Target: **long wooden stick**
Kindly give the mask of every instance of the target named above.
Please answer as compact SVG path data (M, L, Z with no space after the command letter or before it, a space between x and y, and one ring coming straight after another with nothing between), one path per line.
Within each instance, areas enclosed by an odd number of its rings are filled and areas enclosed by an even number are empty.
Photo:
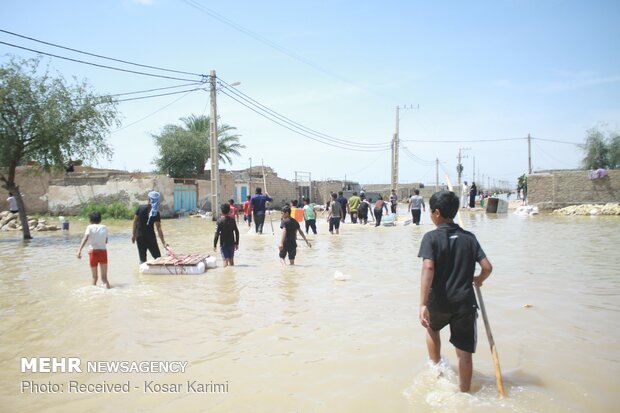
M498 353L494 341L490 325L484 304L481 291L478 286L474 285L483 319L487 336L491 351L494 364L497 389L501 398L505 397L503 382ZM453 189L451 181L447 173L445 175L449 190L453 192ZM460 226L463 228L463 224L460 209L457 212L457 218Z
M475 285L475 289L483 318L489 344L491 351L495 369L496 383L497 388L501 398L503 398L505 395L499 359L499 357L492 333L481 292L480 287L476 286Z
M265 174L264 171L264 164L262 158L261 160L261 164L263 179L263 184L265 193L267 193L266 180ZM270 219L270 223L272 231L272 235L275 235L274 229L272 221L271 213L269 213ZM268 202L267 200L266 203Z

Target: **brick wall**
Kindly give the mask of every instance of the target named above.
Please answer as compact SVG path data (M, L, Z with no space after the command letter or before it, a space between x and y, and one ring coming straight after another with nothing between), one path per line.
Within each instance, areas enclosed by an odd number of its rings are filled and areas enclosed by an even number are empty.
M586 170L572 170L570 171L553 171L536 173L528 176L528 201L530 205L535 205L542 209L555 209L573 205L588 203L594 204L615 203L620 203L620 170L610 170L605 178L591 180Z
M18 186L26 207L27 214L40 214L47 213L48 209L48 191L50 179L61 178L66 174L63 171L38 173L33 167L18 167L16 173L16 183ZM0 187L0 210L4 210L8 209L6 201L9 192Z
M155 190L161 193L160 210L162 217L172 216L174 199L173 195L174 187L174 180L164 175L150 175L121 173L94 172L96 173L75 173L62 178L49 180L49 185L47 195L47 210L42 212L63 215L73 215L79 213L83 204L91 202L109 203L120 201L130 206L136 203L143 204L148 203L148 192Z

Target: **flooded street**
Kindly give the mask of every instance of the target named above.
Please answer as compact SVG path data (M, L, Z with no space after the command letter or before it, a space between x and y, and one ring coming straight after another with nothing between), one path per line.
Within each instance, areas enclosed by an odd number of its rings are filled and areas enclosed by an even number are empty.
M87 222L72 220L69 232L33 233L35 239L25 244L17 232L0 232L0 404L3 412L169 412L174 411L249 412L611 412L620 409L620 330L618 326L620 307L620 220L616 217L517 216L512 213L494 216L480 212L463 214L464 227L474 232L495 268L482 290L502 367L507 398L498 400L492 359L481 318L478 324L479 343L474 359L473 394L457 393L456 357L446 331L442 331L443 355L453 368L437 379L428 368L424 332L418 321L419 285L421 261L417 256L422 234L434 228L426 211L421 226L374 227L344 224L338 237L329 234L324 218L318 224L319 235L311 236L312 250L300 242L295 267L281 267L277 255L279 214L274 214L274 236L267 220L263 236L249 234L241 221L241 241L233 269L220 267L201 275L141 275L138 271L138 253L131 241L131 221L104 222L111 233L108 246L110 290L91 286L87 257L77 260L75 253ZM214 223L206 219L185 218L161 221L166 238L176 253L213 253ZM188 361L185 373L86 372L86 361ZM82 373L21 373L21 357L80 357ZM69 392L68 382L130 384L129 393ZM63 391L52 394L23 390L22 381L63 385ZM222 384L220 393L187 393L187 382ZM157 384L182 384L181 392L150 391ZM336 270L351 277L347 282L334 280Z

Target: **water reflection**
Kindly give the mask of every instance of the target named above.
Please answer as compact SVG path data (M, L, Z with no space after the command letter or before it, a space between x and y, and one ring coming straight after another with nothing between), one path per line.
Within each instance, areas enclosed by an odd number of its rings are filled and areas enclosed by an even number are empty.
M476 234L496 269L483 290L510 398L501 402L496 399L492 360L483 334L475 358L474 395L460 395L454 391L455 378L447 371L441 383L427 370L424 335L417 319L420 263L417 253L422 235L433 228L426 212L420 226L380 227L343 224L340 236L329 235L325 221L321 221L311 250L300 243L295 267L282 267L276 254L280 234L251 235L243 228L235 267L217 269L201 276L140 275L137 270L137 249L129 240L130 222L106 222L110 230L109 246L111 291L89 285L88 261L74 256L87 222L73 221L69 232L36 234L33 240L24 243L18 233L0 233L0 326L5 333L0 339L0 386L4 405L20 411L93 411L105 404L131 411L149 406L154 411L166 411L172 404L182 410L241 411L256 405L259 411L394 411L447 412L497 412L614 411L618 404L616 383L620 368L617 356L620 340L616 319L620 306L619 254L617 247L620 238L617 217L572 217L463 214L464 226ZM13 393L19 380L41 377L18 374L18 357L38 355L80 356L87 360L118 360L180 359L191 362L188 374L170 379L227 379L234 390L223 398L178 397L137 393L118 399L96 394L38 397ZM164 220L165 236L176 253L212 253L213 222L201 219ZM125 375L81 375L80 380L126 380ZM454 367L455 355L444 333L444 358ZM347 281L334 281L335 270L351 276Z

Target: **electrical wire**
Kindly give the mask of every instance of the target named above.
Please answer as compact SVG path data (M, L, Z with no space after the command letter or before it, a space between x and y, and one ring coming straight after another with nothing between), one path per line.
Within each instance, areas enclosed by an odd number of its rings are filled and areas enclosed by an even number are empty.
M425 166L434 165L436 161L430 161L424 160L418 157L414 154L406 147L403 146L402 148L406 155L407 155L415 162L421 165Z
M521 140L526 140L527 137L523 138L513 138L493 139L461 140L428 140L406 139L402 139L399 141L404 142L429 143L465 143L488 142L512 141Z
M112 97L129 95L136 94L146 93L154 91L165 90L181 87L190 86L194 85L201 84L200 82L194 82L192 83L186 83L174 86L165 87L139 91L121 93L104 95L107 96Z
M192 92L198 90L205 90L202 88L195 88L193 89L185 90L173 92L159 94L144 96L131 98L121 99L115 100L115 102L122 102L138 100L146 99L165 96L173 95L188 92Z
M566 166L575 168L573 167L575 166L567 163L567 162L560 160L556 158L551 155L546 151L538 144L535 141L534 143L535 147L552 160Z
M225 95L254 112L270 121L279 125L295 133L317 142L325 144L334 147L342 149L355 151L362 152L370 152L385 151L385 148L371 149L361 149L353 147L347 146L343 146L322 140L317 138L302 131L295 129L289 125L277 119L275 119L270 115L262 112L258 109L243 101L233 95L228 93L225 89L221 89L221 93Z
M326 140L337 144L357 147L361 148L388 150L391 146L390 142L376 143L361 143L337 138L317 131L301 124L275 111L264 105L247 95L241 92L227 83L218 79L221 86L220 91L226 89L234 94L239 98L243 100L250 105L255 107L262 111L266 112L277 118L281 121L312 135L316 136L317 138Z
M62 56L25 47L1 41L0 40L0 44L3 44L12 47L29 51L36 53L53 57L61 59L94 66L107 69L141 75L159 78L183 81L188 82L194 82L197 80L193 79L181 78L169 76L155 74L125 69L109 66L67 57Z
M384 152L380 153L379 156L369 163L365 164L365 166L361 169L355 172L351 173L347 173L347 176L355 176L361 172L365 171L366 170L372 165L378 161L378 160L386 154Z
M319 65L290 50L271 41L256 33L249 30L209 8L205 6L196 0L183 0L183 2L216 20L236 30L269 47L322 73L337 79L347 84L352 85L358 88L387 100L392 101L393 99L387 97L374 90L355 84L350 80L331 71Z
M193 92L194 91L190 91L185 94L153 112L140 119L113 131L110 133L115 133L130 127L156 114L165 109L184 98Z
M88 52L83 51L76 49L44 41L2 29L0 29L0 33L1 32L14 36L22 38L47 45L83 54L99 58L140 67L152 69L174 73L190 75L195 76L206 77L206 75L199 74L195 73L176 70L141 64L119 59L109 57Z
M578 147L582 145L582 144L577 143L573 142L563 141L550 139L538 138L533 138L533 137L530 139L535 140L550 142L557 143L568 144L578 146Z

